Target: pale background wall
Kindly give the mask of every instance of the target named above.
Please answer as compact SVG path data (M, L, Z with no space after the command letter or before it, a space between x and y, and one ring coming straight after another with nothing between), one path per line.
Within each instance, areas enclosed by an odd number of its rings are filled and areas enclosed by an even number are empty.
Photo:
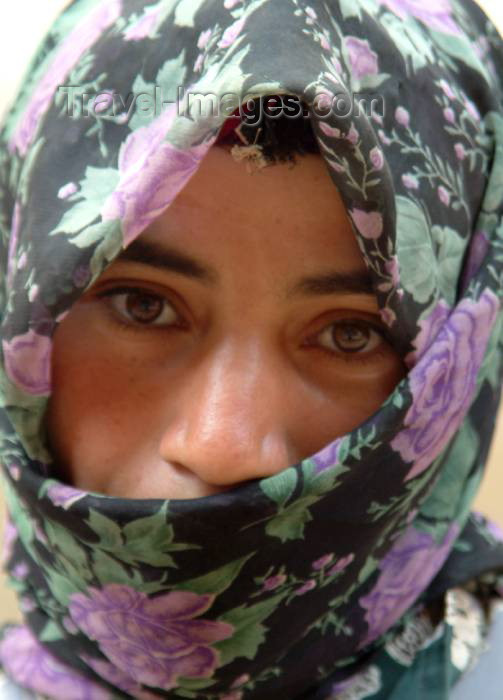
M0 38L0 116L13 97L30 55L58 12L67 4L67 0L18 0L15 2L3 3L0 12L1 27ZM476 503L476 508L503 524L503 411L500 411L498 427L491 451L487 473ZM16 618L18 614L16 600L11 590L4 586L4 577L0 575L0 622ZM503 31L503 3L499 0L481 0L480 4ZM4 506L0 495L0 523L4 518Z

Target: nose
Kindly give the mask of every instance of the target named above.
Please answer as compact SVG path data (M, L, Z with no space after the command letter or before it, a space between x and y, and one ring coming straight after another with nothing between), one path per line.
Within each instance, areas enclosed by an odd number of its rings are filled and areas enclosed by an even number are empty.
M164 427L159 449L162 460L182 470L186 470L205 484L214 487L229 487L248 480L269 476L294 463L297 457L289 436L291 402L284 375L280 371L271 352L253 342L246 344L230 343L218 349L190 370L190 379L182 381L183 386L177 393L176 411Z

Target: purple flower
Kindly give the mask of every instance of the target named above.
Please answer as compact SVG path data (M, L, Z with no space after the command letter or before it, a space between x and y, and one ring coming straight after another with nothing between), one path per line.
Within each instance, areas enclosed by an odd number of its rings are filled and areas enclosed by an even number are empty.
M498 541L503 542L503 529L495 522L490 520L486 520L486 528L493 537Z
M121 14L122 6L122 0L111 0L96 4L95 8L72 30L57 48L47 71L40 79L14 132L9 145L11 151L17 148L20 154L24 156L35 137L39 125L43 116L48 109L58 87L65 84L65 79L85 52L93 45L107 28L114 24Z
M97 659L92 657L87 654L82 654L81 659L100 676L114 686L121 689L132 697L138 700L159 700L159 695L143 689L130 676L111 664L101 659Z
M7 675L17 683L26 688L58 700L110 700L110 693L65 665L46 650L33 635L27 626L16 626L7 630L4 637L0 643L0 660Z
M312 579L311 579L307 581L300 587L295 591L295 595L300 596L316 588L316 581Z
M212 143L206 142L191 149L181 150L165 141L165 136L176 117L176 104L147 125L131 133L121 147L119 154L119 168L120 178L115 190L106 200L101 211L104 220L121 219L125 247L168 207L196 170L201 160Z
M31 329L26 333L16 336L10 341L3 340L2 344L5 361L5 369L10 380L24 392L34 395L45 395L50 393L50 374L51 340L48 336L40 335Z
M114 102L114 95L113 91L104 91L94 96L94 97L89 106L89 109L95 114L100 114L104 112L112 107Z
M235 629L225 622L195 619L210 608L214 599L213 595L199 595L185 591L176 591L152 598L125 585L109 584L102 589L88 588L88 595L77 593L70 597L69 612L76 625L89 637L96 640L102 652L114 666L138 683L170 689L176 686L178 677L197 678L209 678L219 664L218 652L209 645L230 637Z
M447 189L443 186L442 185L437 188L437 194L440 201L446 206L448 206L450 202L450 194Z
M66 199L70 196L78 191L78 186L73 182L69 182L62 186L58 191L57 195L59 199Z
M467 284L477 273L489 249L489 239L486 232L483 230L477 230L472 238L468 251L467 258L463 275L462 288L466 288Z
M315 465L315 470L317 474L338 464L338 454L342 441L340 437L329 444L310 458Z
M334 557L334 553L329 553L314 561L311 566L315 570L322 570L331 563Z
M434 577L445 561L459 532L458 524L453 524L441 544L437 545L431 535L417 530L411 527L394 543L391 549L381 561L379 565L380 573L374 588L358 602L366 610L365 617L368 627L367 635L360 644L360 648L365 646L386 632L411 606Z
M16 578L21 580L25 578L29 574L29 570L28 566L26 562L22 561L15 565L12 571L12 575Z
M379 3L385 5L402 19L406 20L410 15L422 22L432 30L448 34L459 35L461 32L451 15L451 7L450 0L379 0Z
M153 7L147 7L142 14L124 33L124 39L127 41L138 41L153 35L162 16L163 8L163 4L162 2Z
M264 582L262 591L268 591L273 590L277 588L283 584L287 579L286 575L282 574L278 574L267 578Z
M348 53L351 70L354 76L358 79L371 75L378 75L378 58L376 53L370 49L369 41L353 36L347 36L344 41Z
M453 124L455 121L455 114L452 108L448 107L443 110L444 119L449 123Z
M382 234L383 228L383 224L382 215L378 212L368 212L358 209L354 209L349 211L350 216L358 231L362 236L368 239L377 239Z
M384 164L384 157L382 152L380 148L375 147L370 150L370 159L373 165L376 170L381 170Z
M335 564L331 567L327 573L331 576L338 573L346 568L351 564L354 559L354 553L350 553L350 554L337 560Z
M55 506L60 506L66 510L73 504L87 495L85 492L63 484L55 483L48 488L47 495Z
M404 107L400 106L395 110L395 118L398 123L404 127L408 127L410 122L410 114Z
M446 96L450 99L455 99L455 95L451 87L447 81L443 79L441 79L439 83L440 86Z
M466 152L464 147L462 143L458 142L454 145L454 150L457 158L461 161L465 159L466 155Z
M397 451L406 462L413 463L406 477L407 481L423 472L441 452L461 425L473 399L478 371L482 363L486 346L500 306L498 298L491 290L486 289L478 300L463 299L446 320L437 332L439 321L445 315L445 304L441 302L426 321L420 334L419 344L427 348L419 361L409 373L409 385L414 400L405 417L405 427L391 442L392 448ZM430 339L436 334L434 342L429 345ZM430 324L434 330L427 329Z
M233 44L238 38L245 24L246 19L247 18L243 17L237 20L225 30L220 41L219 40L218 47L221 48L227 48Z

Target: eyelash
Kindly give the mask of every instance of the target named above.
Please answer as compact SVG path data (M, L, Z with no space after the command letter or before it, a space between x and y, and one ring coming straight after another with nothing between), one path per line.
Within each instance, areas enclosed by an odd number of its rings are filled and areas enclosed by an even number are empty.
M163 312L170 306L176 316L180 318L177 308L172 302L163 296L142 288L122 286L106 290L98 295L98 299L114 300L121 296L125 298L129 295L136 295L164 302ZM170 323L167 327L163 324L145 323L124 320L119 311L113 307L113 303L108 303L114 322L118 324L121 329L127 332L136 332L159 329L164 331L168 330L186 328L187 324L181 320ZM331 329L348 327L357 328L369 332L369 341L372 333L378 335L382 341L387 341L386 330L371 322L360 318L345 318L326 325L311 338L315 339ZM370 351L357 351L344 350L336 351L310 341L306 344L327 354L332 359L336 357L348 362L370 362L375 356L384 356L385 352L378 346Z

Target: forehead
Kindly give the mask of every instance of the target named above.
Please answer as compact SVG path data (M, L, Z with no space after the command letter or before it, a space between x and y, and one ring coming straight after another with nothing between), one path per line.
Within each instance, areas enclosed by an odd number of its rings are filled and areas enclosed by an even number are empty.
M139 238L143 241L180 247L189 254L203 253L208 264L219 256L236 256L241 252L245 261L246 253L264 257L264 261L275 260L278 270L285 261L300 267L325 258L344 270L364 269L365 265L343 203L321 156L310 155L298 157L295 164L276 163L259 170L248 171L245 163L235 161L225 148L212 148L196 173L173 203Z

